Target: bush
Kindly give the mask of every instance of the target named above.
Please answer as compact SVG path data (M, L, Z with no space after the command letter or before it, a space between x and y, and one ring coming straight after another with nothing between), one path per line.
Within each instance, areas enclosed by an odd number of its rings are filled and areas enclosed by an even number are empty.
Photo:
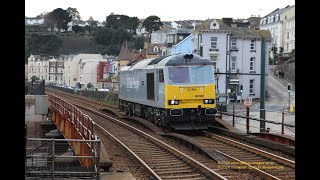
M118 101L118 94L116 92L110 91L109 90L107 97L106 96L106 101L113 104L113 103L117 103Z

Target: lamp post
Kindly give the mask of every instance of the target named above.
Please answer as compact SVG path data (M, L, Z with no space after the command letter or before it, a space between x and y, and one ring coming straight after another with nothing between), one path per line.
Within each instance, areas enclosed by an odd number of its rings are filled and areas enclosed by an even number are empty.
M200 56L203 57L203 43L201 43L200 46Z
M240 88L240 97L241 95L240 103L242 103L242 95L243 89L243 85L241 83Z
M289 82L288 87L288 102L290 108L290 94L291 88L291 84Z

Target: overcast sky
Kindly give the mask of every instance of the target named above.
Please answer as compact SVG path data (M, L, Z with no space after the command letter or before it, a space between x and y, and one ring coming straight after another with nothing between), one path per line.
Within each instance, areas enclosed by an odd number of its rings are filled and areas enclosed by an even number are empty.
M208 18L216 18L218 19L223 17L242 18L248 18L252 15L263 17L277 8L283 8L289 5L295 5L295 0L214 0L141 0L137 1L131 0L25 0L25 16L30 17L34 17L45 12L50 12L57 8L61 8L65 10L69 7L76 8L80 14L82 20L87 20L91 15L95 21L96 20L101 22L106 20L106 18L110 13L127 15L131 17L135 16L139 18L139 19L146 18L151 15L157 15L162 21L183 20L204 20Z

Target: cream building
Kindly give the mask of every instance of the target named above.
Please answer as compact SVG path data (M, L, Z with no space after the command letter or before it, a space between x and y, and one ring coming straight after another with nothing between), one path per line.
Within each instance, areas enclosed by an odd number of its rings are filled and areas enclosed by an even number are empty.
M81 59L79 62L79 80L82 89L86 87L88 83L91 83L94 87L98 87L97 76L97 67L100 61L101 62L109 62L105 59Z
M83 60L88 59L103 59L102 55L100 54L78 54L73 56L74 55L69 56L68 60L66 62L65 60L64 71L64 80L65 86L72 87L73 87L78 83L80 83L80 64Z
M294 48L295 50L295 5L293 5L292 8L282 14L281 19L281 20L283 23L283 42L282 46L284 49L283 53L286 54L290 53Z

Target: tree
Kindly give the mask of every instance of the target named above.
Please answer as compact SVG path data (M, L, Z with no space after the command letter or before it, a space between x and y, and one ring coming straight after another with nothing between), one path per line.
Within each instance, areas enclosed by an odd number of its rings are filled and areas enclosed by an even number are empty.
M48 27L52 28L52 29L56 28L60 31L62 29L67 30L68 28L68 23L71 21L72 17L67 11L60 8L58 8L45 15L44 20L45 18L45 26Z
M138 37L136 37L133 41L133 45L134 49L143 49L144 48L144 44L145 38L142 36Z
M110 45L111 44L111 40L113 36L113 30L109 28L108 28L103 27L99 28L95 31L93 35L94 37L95 42L98 44L106 45Z
M62 45L62 39L59 37L55 35L51 34L40 34L34 33L25 37L25 52L27 56L30 56L31 53L35 54L52 55L58 55L58 52Z
M32 82L34 82L40 79L36 76L32 76L31 79Z
M121 28L121 27L131 31L135 31L139 23L139 19L136 17L130 17L126 15L108 15L106 19L106 27L112 28L115 29Z
M158 16L150 16L148 17L144 20L142 24L144 28L145 26L146 30L147 31L150 33L154 31L155 31L159 30L162 26L163 24Z
M93 87L91 83L88 83L87 86L88 89L91 89Z
M295 49L292 49L292 50L289 54L290 59L294 59L295 57Z
M67 7L69 8L66 10L71 16L73 18L70 20L81 20L81 18L79 14L79 13L76 8Z
M75 33L84 32L85 30L85 28L77 25L76 25L72 27L72 29Z
M130 20L129 26L131 31L135 33L135 31L139 24L139 19L136 17L131 17Z

